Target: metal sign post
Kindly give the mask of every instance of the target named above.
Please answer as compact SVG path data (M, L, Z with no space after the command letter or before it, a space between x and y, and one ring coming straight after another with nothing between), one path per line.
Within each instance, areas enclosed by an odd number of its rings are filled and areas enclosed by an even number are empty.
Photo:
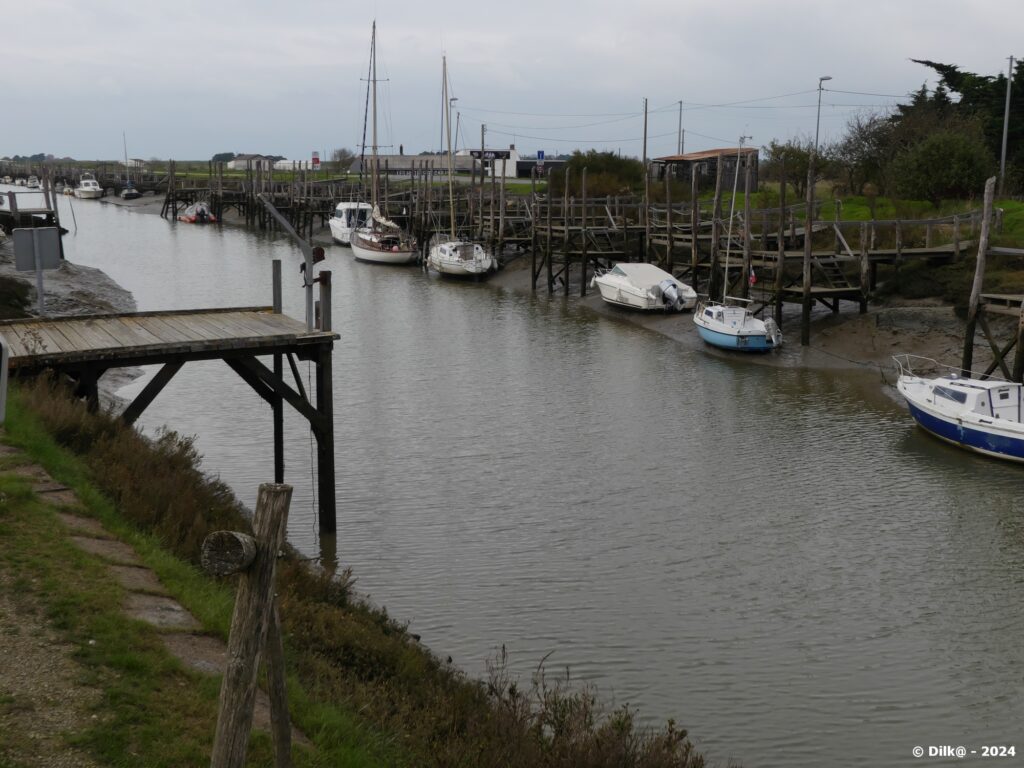
M40 316L45 316L43 285L43 270L60 268L60 236L57 227L44 227L42 228L17 228L13 230L15 264L17 271L35 271L39 312Z

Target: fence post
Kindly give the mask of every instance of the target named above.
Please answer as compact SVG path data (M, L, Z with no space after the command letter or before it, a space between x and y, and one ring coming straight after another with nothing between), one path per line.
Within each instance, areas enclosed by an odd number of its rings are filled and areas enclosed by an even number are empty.
M207 571L220 574L241 572L228 643L227 664L221 686L218 717L210 768L240 768L244 765L252 723L260 656L271 624L274 610L274 577L278 553L284 541L292 487L284 484L264 484L260 486L253 522L254 537L223 531L212 533L204 542L202 561ZM287 718L287 713L278 712L277 716ZM279 665L272 665L273 669L280 670Z

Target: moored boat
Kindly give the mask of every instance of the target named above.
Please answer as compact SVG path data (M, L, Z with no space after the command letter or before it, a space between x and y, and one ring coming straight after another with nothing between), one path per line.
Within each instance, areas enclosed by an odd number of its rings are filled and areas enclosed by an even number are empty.
M96 180L94 175L86 172L82 174L78 185L74 191L75 196L81 199L97 199L102 197L104 192L101 186Z
M367 227L372 210L370 203L350 201L342 201L337 204L333 215L329 221L332 238L335 242L344 245L350 245L352 232L356 229Z
M134 185L133 181L127 180L120 194L120 197L125 200L132 200L140 198L143 194Z
M428 267L442 275L454 277L482 277L496 270L498 266L497 261L477 243L458 240L450 240L432 245L427 262Z
M40 182L37 176L33 175L28 177L26 184L26 187L30 189L37 189L41 187Z
M954 368L942 366L927 358L910 355L894 356L898 369L897 390L907 403L910 413L919 426L938 438L968 450L1003 459L1024 462L1024 388L1022 384L1000 380L963 378ZM945 374L927 377L913 372L914 364L920 369L925 364L932 370L945 368Z
M706 343L720 348L748 352L767 352L782 346L782 334L777 324L771 318L764 320L755 317L746 306L729 305L708 301L703 301L697 305L693 318L700 336Z
M650 263L616 263L611 269L600 272L592 279L591 284L599 289L602 299L608 303L641 310L682 311L695 308L698 295L690 286L676 279L669 273Z
M374 20L372 29L371 46L371 75L370 84L372 88L372 166L371 170L372 208L371 214L366 226L353 230L350 235L350 243L355 259L366 262L390 264L409 264L416 260L418 253L417 245L414 238L402 231L398 224L388 219L386 213L381 212L380 206L377 128L376 25Z
M200 201L186 208L184 212L178 215L177 220L183 222L201 224L217 222L217 218L212 212L207 203Z

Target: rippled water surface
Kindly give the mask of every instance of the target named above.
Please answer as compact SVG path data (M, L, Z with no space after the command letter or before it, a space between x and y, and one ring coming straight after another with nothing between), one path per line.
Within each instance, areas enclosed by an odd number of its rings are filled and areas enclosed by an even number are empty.
M354 568L359 586L438 651L477 675L502 643L524 676L548 653L548 666L597 685L606 699L638 706L646 723L675 718L718 765L734 758L747 766L899 765L911 763L915 744L1015 744L1024 753L1024 568L1024 478L1021 468L969 456L920 434L874 375L761 367L596 315L562 299L534 298L484 285L450 284L408 269L357 264L346 249L332 248L326 263L334 273L336 445L339 561ZM103 269L135 295L140 310L270 303L270 259L284 259L286 312L302 318L298 252L289 243L234 229L182 225L88 201L75 201L79 233L66 239L69 259ZM207 471L218 473L251 505L258 483L273 480L270 410L221 362L188 364L141 419L149 431L162 424L197 435ZM287 475L295 490L289 537L312 557L332 548L316 534L309 430L288 413Z

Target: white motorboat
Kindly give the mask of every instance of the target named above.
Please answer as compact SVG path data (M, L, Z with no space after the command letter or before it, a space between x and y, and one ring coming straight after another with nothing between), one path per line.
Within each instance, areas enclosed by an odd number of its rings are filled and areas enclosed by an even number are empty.
M351 233L358 228L365 228L369 225L369 221L372 211L372 205L364 202L344 201L337 204L329 224L333 240L338 243L348 246L351 240Z
M391 264L409 264L416 260L418 251L415 239L403 232L399 225L388 219L386 213L382 213L380 207L377 129L376 29L375 20L372 27L371 48L372 126L372 212L367 226L353 230L350 235L350 245L356 259L367 262Z
M458 238L454 188L454 171L451 130L451 102L449 98L446 57L443 57L443 86L442 97L447 139L448 182L449 200L449 232L446 238L440 240L430 248L427 260L427 267L436 271L443 276L481 278L498 269L497 259L485 251L481 245Z
M26 187L30 189L39 189L41 185L39 180L37 176L33 175L28 177L26 184Z
M926 431L943 440L968 450L999 458L1024 462L1024 389L1022 384L996 379L979 380L961 377L955 369L939 365L930 359L911 355L894 356L899 371L897 389L906 402L913 418ZM919 368L926 365L929 369L946 368L945 375L927 377L915 374L911 368L915 365Z
M9 185L12 184L12 177L6 174L3 178L2 183Z
M689 286L676 279L669 273L650 263L618 263L608 270L598 273L590 283L599 289L603 300L608 303L643 310L682 311L695 308L698 294Z
M75 196L81 199L97 199L102 197L104 192L101 186L96 180L94 175L90 173L82 173L78 186L74 190Z

